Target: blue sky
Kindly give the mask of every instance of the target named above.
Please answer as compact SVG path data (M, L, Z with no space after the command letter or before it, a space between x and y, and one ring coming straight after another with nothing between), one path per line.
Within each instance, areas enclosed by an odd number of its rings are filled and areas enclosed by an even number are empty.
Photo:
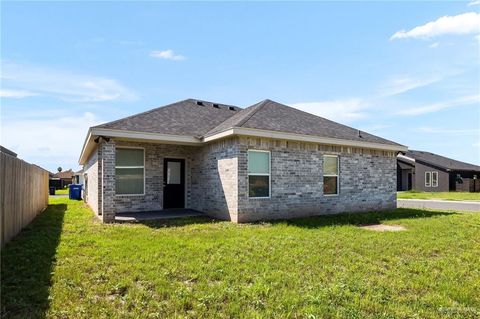
M119 3L1 2L1 144L17 152L21 158L54 171L58 167L78 169L77 160L89 126L116 119L190 97L245 107L267 98L343 123L421 150L426 150L480 165L480 24L480 1L459 2L392 2L216 3Z

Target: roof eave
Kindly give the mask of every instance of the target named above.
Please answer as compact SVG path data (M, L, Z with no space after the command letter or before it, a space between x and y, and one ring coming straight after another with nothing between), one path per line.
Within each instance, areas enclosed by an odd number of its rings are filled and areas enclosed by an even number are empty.
M203 138L203 142L208 142L231 136L238 135L258 137L268 138L272 138L288 140L306 142L335 145L354 147L358 147L374 149L403 152L408 150L408 146L398 145L377 143L362 141L356 141L350 140L316 136L282 132L245 128L239 127L235 127Z
M95 127L91 127L87 135L79 161L79 165L84 165L95 147L95 138L100 136L119 139L120 140L144 142L148 142L183 145L199 145L203 143L199 138L192 136L165 134L132 131L118 130Z

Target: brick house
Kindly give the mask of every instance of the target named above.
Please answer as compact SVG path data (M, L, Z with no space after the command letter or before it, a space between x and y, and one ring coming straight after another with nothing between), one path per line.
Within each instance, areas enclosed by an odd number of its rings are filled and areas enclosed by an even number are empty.
M189 99L115 121L89 128L79 161L83 168L85 179L85 200L104 222L114 222L115 213L153 211L174 208L187 208L197 210L213 217L239 222L360 211L390 209L396 207L396 156L399 151L407 151L406 147L396 143L272 101L266 100L244 109L234 106Z

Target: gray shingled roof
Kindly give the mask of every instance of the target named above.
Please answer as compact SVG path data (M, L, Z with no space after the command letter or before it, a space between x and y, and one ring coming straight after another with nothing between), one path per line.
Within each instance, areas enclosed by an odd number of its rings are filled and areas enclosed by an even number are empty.
M360 135L358 130L300 110L269 100L265 100L261 102L242 110L225 121L207 133L206 136L212 135L231 128L238 127L249 128L273 131L342 139L356 141L372 142L377 143L395 145L400 144L367 133L362 131Z
M165 134L193 136L200 137L210 130L238 112L241 109L235 106L202 101L191 99L188 99L165 106L157 108L138 114L107 123L95 126L97 128L104 128L121 130ZM204 105L197 105L198 101Z
M480 166L475 165L463 162L449 158L436 154L428 152L415 150L409 150L405 155L416 160L442 168L446 169L455 170L480 171Z
M230 105L218 104L203 101L203 105L198 105L197 100L188 99L142 113L97 126L95 128L104 128L120 130L201 137L210 136L232 128L249 128L281 132L358 141L395 145L401 145L396 143L367 133L362 131L360 135L358 130L296 109L270 100L264 100L245 109Z

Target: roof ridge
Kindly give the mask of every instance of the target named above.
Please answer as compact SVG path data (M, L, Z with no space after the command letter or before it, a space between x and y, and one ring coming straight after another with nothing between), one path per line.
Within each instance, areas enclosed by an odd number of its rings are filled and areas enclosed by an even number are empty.
M214 102L209 101L190 98L189 98L175 102L162 106L157 107L140 113L138 113L109 122L103 123L92 127L101 127L105 125L109 125L117 123L121 121L143 115L147 114L152 113L160 109L162 109L174 106L180 103L187 102L194 102L198 101L206 103L222 105L223 106L237 108L232 111L238 112L242 110L243 109L239 107L234 105Z
M257 107L248 117L244 118L240 121L235 126L241 127L250 119L260 110L264 107L266 103L270 101L271 100L266 99L253 105L250 107Z
M217 125L204 134L203 137L209 136L214 133L222 132L231 128L236 127L240 127L248 121L256 112L263 107L262 103L263 104L269 101L268 99L261 101L254 104L238 111L232 116L226 119L222 122ZM222 128L217 129L229 121L233 120L232 124ZM236 115L240 119L233 119ZM247 114L242 114L242 112L245 113Z
M158 109L170 107L182 102L185 102L194 99L188 98L190 99L187 99L179 101L162 106L158 107L139 113L138 113L109 122L103 123L92 127L101 127L105 125L108 125L117 123L121 121L142 115L148 114L158 110Z

